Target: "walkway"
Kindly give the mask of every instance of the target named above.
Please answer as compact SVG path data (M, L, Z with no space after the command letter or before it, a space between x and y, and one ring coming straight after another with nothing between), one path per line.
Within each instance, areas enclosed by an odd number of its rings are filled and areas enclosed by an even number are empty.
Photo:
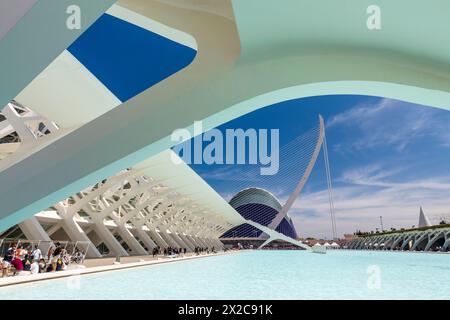
M148 266L150 265L168 263L203 258L228 254L236 252L244 252L242 251L230 251L226 252L220 252L213 254L204 254L196 255L193 253L187 253L186 255L176 258L172 258L160 256L154 258L150 256L141 256L121 257L121 264L114 264L115 258L109 258L89 259L85 260L83 265L72 264L73 269L56 272L43 273L35 275L21 276L15 276L4 278L0 278L0 288L6 286L21 284L53 279L77 276L87 274L109 271L119 270L128 268Z

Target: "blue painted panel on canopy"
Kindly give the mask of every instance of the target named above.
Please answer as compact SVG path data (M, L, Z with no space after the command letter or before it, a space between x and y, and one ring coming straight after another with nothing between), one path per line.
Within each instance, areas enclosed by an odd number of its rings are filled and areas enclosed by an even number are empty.
M124 102L180 70L191 63L196 54L195 50L138 26L105 13L67 49L120 100Z

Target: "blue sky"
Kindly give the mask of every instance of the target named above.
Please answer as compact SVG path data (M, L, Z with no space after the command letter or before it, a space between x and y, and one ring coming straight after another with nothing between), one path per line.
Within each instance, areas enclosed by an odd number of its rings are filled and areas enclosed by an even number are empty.
M356 229L373 230L380 226L379 215L383 216L385 228L410 227L417 224L420 204L433 223L437 223L442 215L450 216L450 112L404 102L376 97L341 95L331 95L292 100L263 108L217 127L222 131L228 128L275 128L280 130L280 147L317 125L319 113L325 118L330 163L333 181L338 234L353 233ZM321 152L309 180L290 212L300 236L331 237L331 230L323 154ZM284 203L298 181L296 174L279 179L259 180L253 173L256 166L236 165L209 165L203 164L190 166L225 198L229 199L238 189L247 183L257 187L267 187L267 181L271 182L270 190ZM282 154L280 166L287 161L293 161Z

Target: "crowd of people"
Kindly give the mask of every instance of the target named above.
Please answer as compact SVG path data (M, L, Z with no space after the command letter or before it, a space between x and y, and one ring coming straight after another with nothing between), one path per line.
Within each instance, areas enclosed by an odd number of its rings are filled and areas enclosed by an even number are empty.
M70 263L74 262L77 263L82 262L84 255L76 247L74 252L71 256L62 244L58 242L51 244L45 255L41 250L38 245L26 245L13 243L2 252L0 254L1 277L20 275L26 275L50 272L54 272L66 270ZM187 248L177 248L169 247L162 249L158 246L152 250L153 257L160 255L167 257L173 257L187 254ZM199 247L195 247L194 252L195 255L216 253L215 248Z
M186 248L171 248L173 247L164 248L162 251L161 248L158 246L152 250L152 256L154 257L160 255L169 256L186 254L187 250Z
M70 255L64 247L58 242L50 246L45 256L38 245L23 245L12 243L0 257L1 271L2 277L6 277L12 275L26 275L50 272L62 271L67 269L68 265L72 262L80 262L83 257L83 253L76 249L73 255Z
M208 248L199 247L195 247L194 252L197 256L198 255L202 253L205 253L205 251L208 255L211 251L211 253L216 253L215 248L216 247L212 247L211 250Z

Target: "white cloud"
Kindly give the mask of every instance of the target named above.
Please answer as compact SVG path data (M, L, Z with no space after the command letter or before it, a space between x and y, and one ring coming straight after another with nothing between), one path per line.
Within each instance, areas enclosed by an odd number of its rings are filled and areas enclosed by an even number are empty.
M450 129L448 125L448 121L443 121L443 117L450 117L450 114L444 114L429 107L415 105L400 101L388 99L382 99L377 102L372 104L365 103L358 105L342 113L337 114L327 122L327 129L331 130L340 126L356 128L359 134L355 138L350 146L338 145L336 151L349 150L354 148L358 150L383 146L393 146L399 151L403 150L412 142L419 138L428 137L434 138L441 146L450 147Z
M362 104L350 109L347 111L338 114L331 118L326 124L328 128L335 127L333 126L339 125L346 124L344 125L352 124L356 123L362 119L366 119L373 115L377 114L385 109L390 106L392 100L388 99L381 99L379 102L373 105Z

